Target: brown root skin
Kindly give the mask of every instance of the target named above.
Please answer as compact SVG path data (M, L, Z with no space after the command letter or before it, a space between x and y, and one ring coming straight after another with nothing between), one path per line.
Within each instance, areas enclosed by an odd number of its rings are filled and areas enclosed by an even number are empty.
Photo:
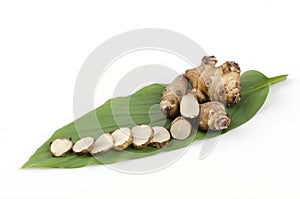
M202 62L200 66L186 71L185 76L191 83L193 89L191 90L196 94L197 98L200 103L206 101L207 97L212 101L219 101L225 103L229 105L240 102L240 69L237 63L230 61L225 62L220 67L215 67L217 61L214 56L203 56Z
M163 113L168 117L174 117L178 115L179 113L179 108L182 97L187 91L188 87L188 80L183 76L185 75L180 75L175 78L175 79L171 84L167 86L163 92L163 95L160 101L160 108Z
M199 128L204 131L207 131L208 129L213 130L220 130L227 129L230 124L230 119L226 112L224 104L214 101L216 102L210 102L204 103L199 105L200 109L200 115Z

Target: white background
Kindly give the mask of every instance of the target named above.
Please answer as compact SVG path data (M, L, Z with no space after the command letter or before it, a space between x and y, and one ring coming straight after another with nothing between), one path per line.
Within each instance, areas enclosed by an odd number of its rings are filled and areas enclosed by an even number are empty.
M110 1L106 3L98 1L73 1L0 1L0 103L1 160L0 165L0 198L13 198L17 196L35 198L81 198L134 197L143 198L166 197L231 198L299 198L300 161L299 104L299 53L300 39L299 20L300 16L299 7L296 2L271 0L249 1L157 1ZM273 76L288 73L290 78L283 83L273 86L266 103L258 114L248 123L222 136L213 152L205 160L198 160L201 142L194 143L181 159L169 167L158 172L142 175L131 175L116 172L104 166L88 167L77 169L19 169L22 165L53 132L73 120L73 90L77 75L85 59L98 45L117 34L138 28L159 28L168 29L184 34L198 43L210 54L214 54L220 61L233 60L239 63L243 71L257 69L269 76ZM108 85L114 81L109 78L111 82L101 86L108 91L96 96L95 105L99 105L111 97Z

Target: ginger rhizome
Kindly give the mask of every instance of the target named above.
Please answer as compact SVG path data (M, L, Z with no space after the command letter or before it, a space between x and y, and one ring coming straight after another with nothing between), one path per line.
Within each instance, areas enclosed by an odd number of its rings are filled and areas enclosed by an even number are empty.
M213 56L204 56L201 65L195 68L186 71L185 76L191 83L192 87L192 92L194 92L198 99L200 103L208 100L213 101L217 101L225 103L229 105L237 103L240 101L240 69L237 63L232 61L228 61L224 63L220 66L216 68L217 59Z

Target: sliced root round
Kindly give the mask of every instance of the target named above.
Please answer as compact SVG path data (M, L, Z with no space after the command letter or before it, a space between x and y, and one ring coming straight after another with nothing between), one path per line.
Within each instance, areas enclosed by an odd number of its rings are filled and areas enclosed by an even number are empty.
M71 151L73 144L71 140L72 139L58 138L60 139L55 139L54 141L50 143L50 149L51 155L55 157L59 157L64 156Z
M151 141L151 145L157 148L162 148L167 146L169 142L171 137L169 131L163 127L161 126L154 126L156 127L152 127L152 128L154 132L154 136Z
M192 126L190 122L183 117L182 116L178 116L171 124L171 127L170 132L173 138L179 140L183 140L187 138L191 133L192 129Z
M151 141L154 135L154 132L152 128L148 125L137 125L131 129L131 132L133 136L133 140L132 145L133 143L134 148L139 149L141 149L147 146Z
M85 137L77 141L74 145L72 149L76 154L85 154L89 152L93 146L94 142L94 138L90 137Z
M114 142L112 135L108 133L103 133L105 134L100 135L94 143L94 144L90 152L93 155L99 155L107 151L108 151L113 148Z
M196 97L193 93L189 92L183 96L181 100L180 107L180 111L181 115L187 118L191 118L192 119L198 116L200 111L199 110L199 106L198 101Z
M129 128L121 128L116 130L111 134L114 140L114 144L113 148L116 150L123 150L127 148L131 143L132 145L133 137Z

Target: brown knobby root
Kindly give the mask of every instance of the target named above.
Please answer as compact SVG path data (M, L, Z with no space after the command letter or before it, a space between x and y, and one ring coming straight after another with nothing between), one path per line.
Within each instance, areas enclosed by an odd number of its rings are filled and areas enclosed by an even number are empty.
M74 144L72 149L75 153L80 155L81 154L85 154L90 153L88 152L92 149L94 142L94 138L90 137L85 137L79 140Z
M50 143L50 151L52 156L57 157L65 156L67 154L71 151L73 144L70 137L70 139L61 138L57 138L59 139L56 139Z
M206 101L207 97L212 101L217 101L225 103L229 105L237 103L240 101L240 69L237 63L232 61L228 61L224 63L219 67L215 67L217 60L214 56L205 56L202 58L202 62L200 66L186 71L185 76L192 84L192 90L196 95L200 103Z
M192 129L192 126L190 122L183 117L181 116L180 116L176 118L171 124L170 132L173 138L179 140L183 140L187 138L191 133Z
M154 136L151 141L151 145L157 148L161 148L165 147L169 144L171 136L168 130L161 126L154 126L152 128L154 132Z
M199 128L204 131L207 131L208 129L213 130L220 130L227 129L230 124L230 119L225 109L225 105L219 102L213 101L215 102L209 102L198 105L200 106L200 115Z
M180 112L183 117L188 118L192 119L198 116L199 114L199 105L196 97L192 92L188 92L182 97L180 105Z
M107 151L108 151L113 148L114 142L112 135L108 133L104 133L98 137L94 143L94 144L91 150L90 149L90 154L95 155L99 155Z
M125 149L130 145L132 144L133 138L132 133L131 135L131 130L128 128L120 128L111 133L112 136L114 140L114 144L113 148L116 150L120 151Z
M174 117L178 115L179 113L179 107L182 97L186 92L188 88L188 80L183 76L185 75L180 75L176 77L174 81L165 88L163 92L163 95L160 101L160 108L163 113L168 117Z
M133 136L133 140L132 145L133 143L134 148L139 149L145 148L151 141L154 135L154 132L152 128L148 125L136 125L138 126L134 126L131 130L131 132Z

